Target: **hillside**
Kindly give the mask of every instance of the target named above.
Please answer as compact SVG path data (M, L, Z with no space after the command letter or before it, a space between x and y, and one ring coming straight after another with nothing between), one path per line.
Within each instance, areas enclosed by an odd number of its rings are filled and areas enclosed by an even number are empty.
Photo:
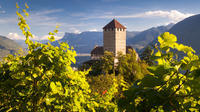
M178 42L182 43L186 45L190 46L197 51L198 55L200 53L199 48L200 50L200 44L199 46L200 38L200 14L198 15L192 16L181 21L174 25L169 31L171 33L175 34L177 36L178 40Z
M21 48L21 46L16 43L16 42L12 40L7 38L8 37L0 36L0 60L3 56L4 57L9 54L13 54L17 52L17 50Z
M139 51L150 43L154 40L161 34L169 30L174 24L170 24L166 26L164 26L154 27L141 32L142 33L140 33L133 38L127 38L127 44L130 45L138 51Z

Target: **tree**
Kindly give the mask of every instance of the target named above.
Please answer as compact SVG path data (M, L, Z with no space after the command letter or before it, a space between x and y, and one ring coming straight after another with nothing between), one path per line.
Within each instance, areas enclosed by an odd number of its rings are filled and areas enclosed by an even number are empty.
M30 31L30 29L26 22L24 15L20 13L19 5L16 5L17 9L17 13L19 22L18 24L26 38L25 42L28 46L28 54L26 55L14 54L16 55L10 55L3 60L0 64L0 103L0 111L31 111L35 112L40 111L96 111L94 110L109 111L107 110L113 111L117 109L116 105L111 101L115 92L116 85L112 86L110 91L108 91L109 94L104 96L107 98L102 98L98 95L94 96L91 96L91 91L88 83L86 77L89 71L74 71L71 66L71 63L75 63L77 61L75 60L76 52L66 43L60 43L60 47L55 47L50 44L55 40L54 36L58 31L57 29L49 33L49 42L46 44L42 44L37 42L33 42L29 37L33 37ZM29 14L26 11L29 5L25 4L26 8L22 10L27 18Z
M118 57L118 62L119 60L117 68L118 74L122 75L123 76L125 81L130 85L132 85L136 80L141 79L145 76L144 75L149 73L147 69L147 67L148 65L144 62L141 61L137 55L136 51L134 50L130 50L128 51L130 52L125 55L119 54Z
M104 54L105 55L101 58L102 62L102 72L105 74L110 74L114 73L114 60L115 58L113 53L111 52L105 51Z
M150 75L145 75L143 79L136 81L132 87L131 87L123 94L126 96L119 101L119 105L122 110L131 111L141 111L145 112L154 111L199 111L200 107L200 101L199 97L200 93L200 82L199 84L200 76L200 63L199 56L195 55L195 51L191 47L176 43L178 38L174 35L167 32L158 37L159 44L155 45L157 50L153 56L154 60L157 64L148 68ZM182 52L186 56L178 57L179 53L178 52Z
M140 56L141 60L145 61L147 64L151 66L152 64L153 66L153 59L152 61L151 57L153 50L152 51L153 48L149 46L147 46L141 54Z

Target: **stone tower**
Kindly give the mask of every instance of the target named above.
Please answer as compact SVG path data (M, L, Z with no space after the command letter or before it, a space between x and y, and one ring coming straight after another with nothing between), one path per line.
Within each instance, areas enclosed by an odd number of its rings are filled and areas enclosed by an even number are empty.
M118 52L123 52L121 53L126 54L126 27L125 27L118 22L118 21L114 19L104 27L103 28L103 45L104 51L106 51L113 52L116 57Z

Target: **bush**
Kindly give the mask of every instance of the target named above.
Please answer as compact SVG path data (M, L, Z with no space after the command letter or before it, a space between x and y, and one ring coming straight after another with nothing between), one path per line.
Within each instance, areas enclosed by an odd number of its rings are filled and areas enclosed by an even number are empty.
M75 59L76 53L67 43L60 43L60 47L55 47L51 45L51 42L55 40L54 36L58 31L57 29L49 33L49 40L48 44L42 44L37 42L33 42L30 38L32 35L29 30L30 30L29 26L27 25L23 15L19 11L19 6L17 5L18 10L17 13L19 22L18 24L26 38L25 42L28 46L28 54L23 56L18 54L10 55L3 60L0 64L0 95L0 111L32 111L36 112L41 111L93 111L97 110L106 111L116 111L117 109L116 105L111 101L115 92L117 85L113 85L110 91L108 91L109 95L106 95L106 99L101 98L100 96L96 95L91 96L91 91L88 83L86 80L86 75L90 71L74 71L71 66L71 63L75 63ZM29 16L25 9L23 11L26 16ZM27 3L26 8L28 8Z
M195 55L195 51L191 47L185 46L181 44L176 43L177 39L175 35L174 35L167 32L158 37L158 45L156 45L157 52L152 55L157 64L148 68L151 74L143 76L145 77L140 80L135 82L133 86L128 89L124 94L125 97L119 101L119 106L121 110L132 111L144 111L142 112L157 111L199 111L200 107L200 101L199 97L200 89L200 85L199 81L200 77L200 63L199 56ZM172 51L176 51L185 53L184 57L178 57L179 53L175 53Z

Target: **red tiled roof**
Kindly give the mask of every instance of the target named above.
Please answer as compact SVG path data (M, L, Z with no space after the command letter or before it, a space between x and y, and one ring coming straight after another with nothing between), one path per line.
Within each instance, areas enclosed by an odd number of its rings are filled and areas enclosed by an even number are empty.
M117 20L113 19L112 21L102 28L104 29L117 28L127 29L126 28L126 27L120 24Z
M104 55L104 51L103 46L98 46L94 48L91 52L91 54L100 55ZM132 50L134 49L130 46L126 46L126 53L129 53L129 49L133 49Z

